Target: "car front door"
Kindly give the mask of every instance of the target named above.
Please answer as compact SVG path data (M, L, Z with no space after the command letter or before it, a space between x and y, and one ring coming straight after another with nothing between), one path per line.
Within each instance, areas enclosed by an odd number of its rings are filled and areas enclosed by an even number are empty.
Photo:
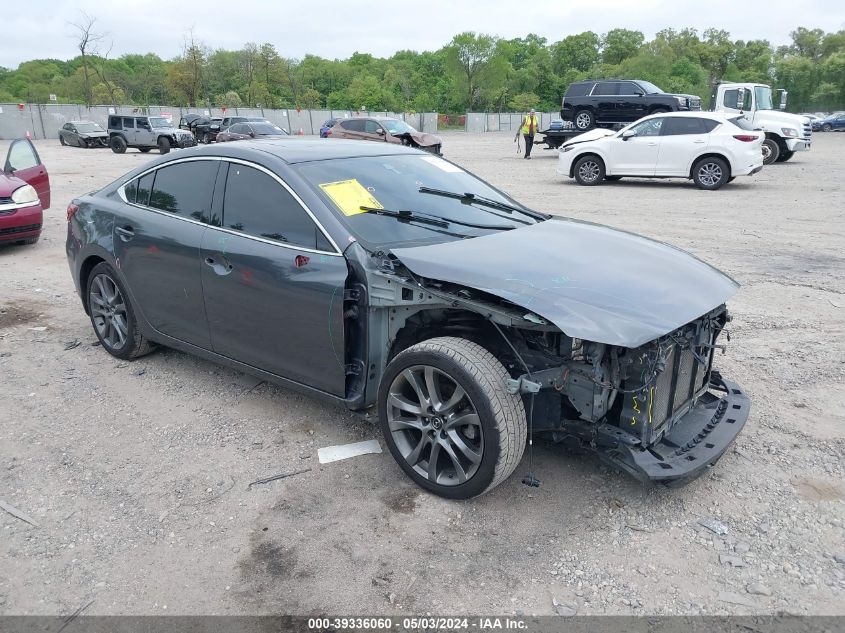
M49 208L51 200L51 191L48 171L42 163L34 146L29 139L17 139L10 144L4 165L4 173L11 174L32 186L36 190L43 210Z
M841 114L836 117L833 123L833 129L845 129L845 114Z
M654 176L659 153L659 136L664 118L648 119L625 130L629 132L633 131L634 135L626 137L621 133L609 140L610 168L608 172L613 175Z
M365 140L378 141L387 141L387 131L378 121L370 119L364 120L364 128L363 137Z
M303 205L278 176L258 165L224 161L225 193L215 201L214 224L204 236L201 251L203 289L214 352L254 367L339 396L345 393L344 337L342 308L345 283L348 273L345 258L331 245Z
M688 176L693 159L707 148L709 143L709 130L702 119L695 117L665 116L659 139L659 153L655 175L662 176Z
M154 329L170 337L206 349L211 348L202 292L200 247L210 214L213 193L220 161L195 159L169 164L129 182L121 189L127 201L115 215L113 229L114 254L119 268L126 279L135 304Z
M619 83L619 93L617 105L617 110L618 120L623 121L635 121L648 114L644 91L634 83L626 81Z
M135 144L142 146L155 146L157 143L149 120L144 118L140 118L136 120Z

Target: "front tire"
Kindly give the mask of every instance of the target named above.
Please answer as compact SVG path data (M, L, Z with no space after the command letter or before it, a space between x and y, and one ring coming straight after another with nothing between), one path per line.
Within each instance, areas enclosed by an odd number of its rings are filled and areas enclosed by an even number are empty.
M143 337L138 326L134 311L126 291L113 268L109 264L102 262L93 268L86 283L86 298L92 325L103 348L112 355L120 359L129 360L139 357L150 352L153 348L152 344Z
M575 179L578 184L586 186L593 186L601 184L605 177L605 167L603 162L597 155L588 155L580 158L576 161L573 170L573 174Z
M119 136L115 136L110 139L109 145L113 152L117 154L121 154L125 153L127 148L127 144L124 138Z
M165 137L160 137L158 140L158 147L160 154L166 154L170 152L171 146L171 142L169 138Z
M780 153L780 147L777 141L767 137L764 141L762 146L763 160L764 165L770 165L778 160Z
M787 150L782 150L777 160L779 162L785 162L789 160L794 156L795 152Z
M202 143L208 145L206 144L210 144L211 140L210 139L210 135L208 132L204 132L202 136Z
M821 131L825 132L829 132L832 131L832 125L828 123L823 125L822 124Z
M700 189L709 190L717 190L729 182L730 177L730 169L728 163L723 159L716 157L705 157L697 162L694 166L692 172L692 178L695 183Z
M60 134L59 138L61 147L62 146L66 146L66 142L63 136Z
M585 131L592 129L595 125L595 118L592 112L588 110L581 110L576 113L574 120L575 126L578 130Z
M521 460L527 438L527 421L521 397L506 391L507 370L491 353L477 344L461 338L441 337L419 343L398 354L389 364L382 379L378 394L379 422L388 448L403 471L419 486L440 496L453 499L466 499L486 493L510 476Z

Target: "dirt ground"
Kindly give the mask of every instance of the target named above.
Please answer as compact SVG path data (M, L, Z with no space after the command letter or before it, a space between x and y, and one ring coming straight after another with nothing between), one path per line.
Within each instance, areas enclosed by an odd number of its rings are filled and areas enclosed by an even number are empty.
M36 142L53 180L53 207L46 213L44 238L36 245L0 249L0 499L31 516L36 528L0 510L0 614L68 614L91 601L87 614L413 613L418 614L741 614L752 613L845 614L845 197L845 134L816 134L812 150L713 192L701 192L686 181L628 180L585 188L555 174L556 153L537 149L533 161L521 160L510 133L446 133L444 154L536 209L612 225L673 243L718 266L743 284L729 307L734 315L727 354L716 359L722 373L743 385L753 400L751 418L737 443L709 473L681 490L646 488L596 461L552 445L536 445L534 457L539 489L521 485L527 458L509 481L477 501L451 502L421 492L404 477L387 452L320 466L317 448L379 437L378 428L362 418L166 348L132 363L119 362L101 350L74 290L64 253L66 206L74 196L102 186L153 155L60 147L57 141ZM307 468L309 472L248 488L255 479Z

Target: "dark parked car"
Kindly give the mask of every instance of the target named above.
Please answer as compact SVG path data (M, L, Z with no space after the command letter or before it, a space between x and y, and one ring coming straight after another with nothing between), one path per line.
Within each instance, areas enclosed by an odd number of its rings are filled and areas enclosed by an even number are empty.
M207 144L216 140L217 133L220 131L220 125L223 119L222 117L203 117L194 121L192 125L192 132L199 143Z
M422 149L438 155L442 155L442 141L440 137L432 134L420 132L402 120L385 117L351 117L346 119L338 119L336 123L327 134L328 137L336 139L364 140L399 144Z
M825 132L845 130L845 112L837 112L839 113L834 113L822 119L812 120L812 130Z
M339 121L335 118L331 118L324 121L320 129L319 134L320 138L324 138L329 137L331 128Z
M592 80L571 83L562 99L561 118L565 121L572 122L578 130L585 131L597 126L607 126L630 123L651 114L674 111L701 110L701 98L693 95L669 94L649 82L640 80Z
M285 130L265 121L249 122L235 123L225 130L218 133L216 137L217 142L221 142L261 138L266 139L276 139L283 138L289 135Z
M195 121L204 117L202 115L194 113L189 113L184 115L180 119L178 127L183 130L192 131L192 126Z
M457 165L422 151L393 144L289 139L208 145L146 163L109 185L73 200L68 210L67 258L82 304L105 351L127 361L147 353L160 343L362 411L376 408L386 444L403 471L421 487L450 498L467 498L483 493L505 480L520 463L529 429L552 440L579 443L625 471L647 481L681 483L706 471L725 451L746 423L750 405L741 389L712 369L718 338L728 319L725 302L739 287L730 277L675 247L610 228L533 212Z
M85 121L71 121L62 126L59 132L60 145L68 145L80 147L108 147L108 133L103 127L96 123Z
M174 127L162 116L110 115L108 121L109 145L114 153L124 153L128 147L138 148L143 154L157 147L162 154L168 153L173 147L182 148L194 146L197 144L192 133Z
M38 241L42 230L43 220L43 211L50 207L51 193L49 175L34 146L28 139L19 139L11 142L0 178L0 244L33 244Z

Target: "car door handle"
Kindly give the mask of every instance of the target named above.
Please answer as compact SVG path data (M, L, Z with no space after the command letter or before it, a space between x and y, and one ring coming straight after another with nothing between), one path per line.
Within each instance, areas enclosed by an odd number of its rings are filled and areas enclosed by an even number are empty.
M115 232L119 234L121 238L124 242L131 240L135 234L133 228L128 225L123 226L119 226L115 228Z
M224 257L219 261L212 257L207 257L205 260L205 264L212 268L215 274L222 276L228 275L232 272L233 268L232 264Z
M703 140L699 139L694 141L695 144L703 144L706 142Z
M650 147L653 146L657 146L657 143L655 142L650 142L646 145Z

